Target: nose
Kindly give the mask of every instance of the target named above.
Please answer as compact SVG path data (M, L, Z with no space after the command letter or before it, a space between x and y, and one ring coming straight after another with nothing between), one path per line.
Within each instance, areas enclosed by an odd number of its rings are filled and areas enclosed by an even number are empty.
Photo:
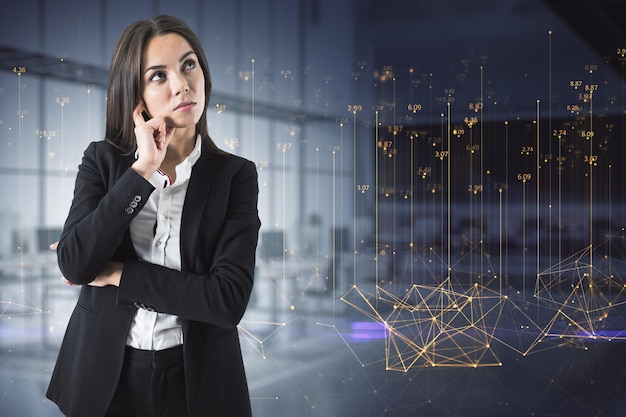
M183 74L177 73L170 76L171 87L174 95L177 95L187 93L189 90L189 85L186 78Z

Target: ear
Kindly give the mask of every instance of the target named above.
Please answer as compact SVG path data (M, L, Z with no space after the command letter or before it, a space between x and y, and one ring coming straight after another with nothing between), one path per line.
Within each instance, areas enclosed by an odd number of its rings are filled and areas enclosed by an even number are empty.
M147 107L143 99L144 98L140 98L137 104L135 109L140 111L140 113L142 117L146 122L152 118L152 117L147 110Z

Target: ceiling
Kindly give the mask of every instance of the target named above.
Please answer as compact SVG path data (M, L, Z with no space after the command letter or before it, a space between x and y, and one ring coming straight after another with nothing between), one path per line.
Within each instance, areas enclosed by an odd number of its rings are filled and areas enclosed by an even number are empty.
M485 103L498 102L502 117L513 115L530 119L535 116L534 101L559 103L564 114L574 95L569 80L582 80L586 83L602 82L603 94L608 95L623 88L624 74L622 57L617 55L618 48L626 48L626 3L622 0L477 0L470 2L456 0L420 1L387 0L382 8L378 0L368 0L365 6L357 8L357 39L367 39L371 44L362 43L362 50L367 50L371 61L378 68L393 65L395 100L410 102L407 84L408 73L422 85L411 92L414 96L425 95L424 85L437 97L444 95L444 91L454 90L459 102L474 102L484 93ZM587 64L599 66L601 70L592 75L585 69Z
M549 6L565 22L588 43L590 47L607 60L620 74L624 75L624 58L626 54L626 3L622 0L544 0L545 4ZM624 53L618 55L617 50L623 50Z
M485 72L485 90L494 94L513 111L530 107L535 98L541 98L548 91L547 70L549 53L558 76L550 90L554 98L571 94L567 81L581 76L582 63L604 61L614 70L609 75L612 85L624 85L624 57L617 54L618 49L626 49L626 6L623 0L475 0L471 2L452 0L425 1L387 0L382 7L379 0L355 0L355 58L360 61L365 57L372 65L371 71L390 65L398 72L400 82L406 82L408 69L417 78L430 84L436 95L450 88L474 101L479 68ZM16 61L24 64L31 72L39 68L40 76L105 86L107 69L70 61L60 62L57 57L41 55L4 47L0 49L0 64L9 72ZM301 117L286 109L267 105L267 117ZM231 108L247 109L248 105L236 97L225 97L221 100L232 102ZM319 18L319 0L311 0L316 6L315 18ZM343 17L335 16L340 24ZM404 100L410 100L408 93Z

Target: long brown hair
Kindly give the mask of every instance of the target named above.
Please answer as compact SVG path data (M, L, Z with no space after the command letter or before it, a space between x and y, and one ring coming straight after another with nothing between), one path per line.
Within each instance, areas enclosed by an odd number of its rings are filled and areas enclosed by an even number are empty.
M196 127L196 133L201 136L203 148L216 153L226 153L217 147L209 136L206 113L212 88L210 73L206 57L198 38L189 26L181 20L175 17L166 15L159 15L146 20L139 21L132 24L123 31L118 40L113 53L109 74L107 97L105 139L126 154L134 152L136 147L136 141L132 113L141 99L142 91L141 65L144 50L149 40L157 36L173 33L179 34L187 40L197 57L205 78L205 107Z

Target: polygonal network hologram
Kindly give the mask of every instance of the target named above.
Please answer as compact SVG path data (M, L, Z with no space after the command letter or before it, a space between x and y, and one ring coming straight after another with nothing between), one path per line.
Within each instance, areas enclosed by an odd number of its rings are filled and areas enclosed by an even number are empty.
M589 246L537 275L535 295L539 302L548 306L555 312L544 331L545 336L558 338L604 340L626 339L626 332L623 325L624 319L624 311L623 306L626 302L626 281L618 274L625 266L624 260L602 255L602 251Z
M459 292L452 288L451 281L447 279L435 287L415 285L407 289L404 295L400 297L381 287L376 288L376 295L368 293L355 285L342 299L348 304L373 320L381 323L386 331L386 361L388 370L407 371L414 366L500 366L501 364L491 346L491 337L486 328L481 328L485 314L477 298L476 287L469 289L465 292Z
M461 271L463 278L453 274L444 278L437 284L413 284L405 286L370 286L368 291L365 286L354 285L342 298L343 302L385 328L386 365L388 370L405 372L415 366L466 367L502 366L495 348L499 345L523 355L563 346L585 348L590 340L605 340L626 339L626 332L620 324L624 318L618 307L626 302L626 282L615 273L624 266L622 261L599 255L595 267L592 262L593 249L589 247L537 274L534 293L531 295L520 291L503 288L497 276L486 274L471 275ZM468 281L466 275L477 282L470 284L460 284Z

